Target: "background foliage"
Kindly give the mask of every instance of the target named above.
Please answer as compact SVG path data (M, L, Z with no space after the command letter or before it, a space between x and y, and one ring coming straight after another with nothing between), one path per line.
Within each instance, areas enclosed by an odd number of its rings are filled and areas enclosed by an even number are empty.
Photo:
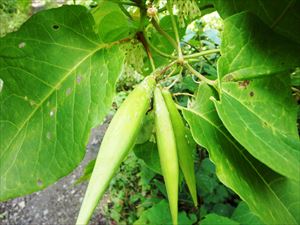
M181 109L191 133L189 137L194 154L199 208L194 207L182 175L180 183L179 208L179 222L183 224L239 224L297 224L299 217L300 146L299 137L299 102L300 28L299 10L299 1L255 1L213 0L189 1L185 4L179 0L174 1L175 19L182 52L190 66L169 63L177 57L171 39L176 40L171 16L166 9L166 1L148 1L159 10L151 22L146 13L145 1L77 1L81 6L61 6L52 1L47 1L43 9L56 8L36 13L39 7L33 8L29 1L0 0L1 27L0 52L1 74L0 78L1 186L0 200L4 200L42 189L66 175L76 167L82 158L90 129L103 121L113 102L113 114L136 84L152 72L152 64L164 71L159 84L169 86L174 98ZM165 224L171 221L158 155L153 125L153 111L149 110L133 151L124 162L110 186L109 204L106 209L108 221L112 224ZM92 161L79 181L87 180L94 166ZM198 56L201 52L220 48L221 54L216 53ZM206 78L219 83L215 86L204 82ZM149 59L149 49L151 50L153 62Z

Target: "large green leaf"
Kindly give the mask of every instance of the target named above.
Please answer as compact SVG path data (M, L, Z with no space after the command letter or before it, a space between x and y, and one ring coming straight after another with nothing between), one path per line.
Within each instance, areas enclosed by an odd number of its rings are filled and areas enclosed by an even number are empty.
M222 83L220 101L215 103L219 115L226 127L235 138L256 158L267 165L274 170L281 174L296 180L300 181L300 144L298 134L296 121L297 117L297 107L291 96L291 92L289 88L289 79L285 79L281 74L274 76L261 79L257 79L245 82L228 82Z
M106 50L109 46L100 42L99 38L93 31L93 18L83 6L65 6L60 8L43 11L33 16L22 26L18 32L9 34L0 40L0 77L3 82L3 87L0 96L0 132L1 136L0 149L0 180L1 186L0 199L3 200L33 192L42 189L73 170L81 160L84 155L90 129L101 122L109 109L114 95L115 83L122 69L123 54L115 46Z
M233 0L213 0L218 13L224 18L225 18L242 11L249 11L255 14L263 20L270 27L277 32L282 35L300 44L300 19L299 15L300 7L300 2L297 0L245 0L241 1Z
M217 175L222 182L233 190L248 204L250 209L261 218L262 221L267 224L296 224L300 222L299 215L299 202L300 198L298 190L299 184L280 176L258 161L254 158L239 144L233 138L225 128L216 111L213 102L209 100L210 96L216 96L213 90L203 83L199 88L197 97L191 108L183 110L183 114L191 128L192 134L197 143L206 148L209 152L210 158L216 166L216 171Z
M255 77L260 77L274 74L294 69L295 67L300 65L300 45L274 32L256 16L248 12L242 12L225 19L224 24L224 31L222 35L222 40L221 49L222 55L218 62L218 73L220 77L229 80L236 80L247 79Z

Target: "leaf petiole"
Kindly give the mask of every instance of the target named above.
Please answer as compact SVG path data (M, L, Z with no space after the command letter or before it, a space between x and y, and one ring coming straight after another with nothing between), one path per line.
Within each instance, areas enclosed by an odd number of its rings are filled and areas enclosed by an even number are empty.
M157 31L163 36L172 44L174 48L178 50L178 47L176 41L166 32L161 28L155 19L156 18L152 18L151 21L152 24Z
M216 53L220 53L220 49L212 49L204 51L203 51L196 53L188 55L183 56L184 59L198 58L198 57L207 55Z
M171 19L173 30L175 34L176 41L177 43L176 42L177 47L176 47L178 54L178 59L181 61L183 61L183 56L180 44L180 40L178 31L175 19L173 14L173 10L172 5L173 5L171 0L168 0L167 3L167 8L171 17Z
M177 57L163 52L161 51L153 45L147 36L147 35L145 31L143 33L148 45L149 45L151 49L152 49L158 54L166 58L175 59L177 59Z
M212 86L215 86L216 85L216 81L211 80L207 78L197 71L189 64L187 63L189 62L185 62L184 65L187 69L202 81Z

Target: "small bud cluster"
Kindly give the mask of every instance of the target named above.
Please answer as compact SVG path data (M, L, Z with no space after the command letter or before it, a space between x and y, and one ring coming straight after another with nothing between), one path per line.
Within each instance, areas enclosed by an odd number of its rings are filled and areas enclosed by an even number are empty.
M153 16L154 18L157 14L157 8L153 6L152 6L148 8L147 11L147 15L152 18Z
M125 63L126 65L131 67L137 71L137 72L141 72L144 65L144 61L143 60L146 55L143 45L138 41L136 40L132 40L132 41L126 44L122 45L122 48L125 53Z
M118 82L117 89L121 90L122 89L127 89L127 88L132 86L139 82L143 78L140 74L144 65L144 61L143 60L146 55L144 48L142 44L136 40L133 40L130 42L122 45L121 47L125 54L125 60L124 64L123 72Z
M178 11L178 17L180 26L183 27L185 26L185 19L194 19L199 16L201 15L201 13L196 1L194 0L174 0L174 4L176 7Z

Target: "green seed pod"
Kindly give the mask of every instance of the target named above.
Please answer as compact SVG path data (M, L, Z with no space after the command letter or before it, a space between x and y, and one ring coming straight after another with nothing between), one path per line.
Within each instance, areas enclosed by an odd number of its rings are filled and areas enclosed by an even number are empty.
M169 112L172 123L173 128L176 141L177 151L179 162L180 167L182 171L190 192L195 206L197 206L197 196L195 176L194 166L194 162L192 154L192 149L191 149L187 139L186 128L184 122L173 101L171 94L168 90L163 90L162 93Z
M159 88L156 88L154 94L155 119L156 135L157 142L160 160L162 172L164 179L166 187L170 208L173 224L177 224L178 216L178 183L179 171L177 154L175 138L169 113L161 92Z
M131 92L127 98L118 110L112 120L104 136L88 186L77 220L76 224L81 225L87 224L93 212L99 201L105 192L112 178L122 162L134 145L137 136L144 118L146 112L149 107L153 92L156 83L154 78L149 76Z

